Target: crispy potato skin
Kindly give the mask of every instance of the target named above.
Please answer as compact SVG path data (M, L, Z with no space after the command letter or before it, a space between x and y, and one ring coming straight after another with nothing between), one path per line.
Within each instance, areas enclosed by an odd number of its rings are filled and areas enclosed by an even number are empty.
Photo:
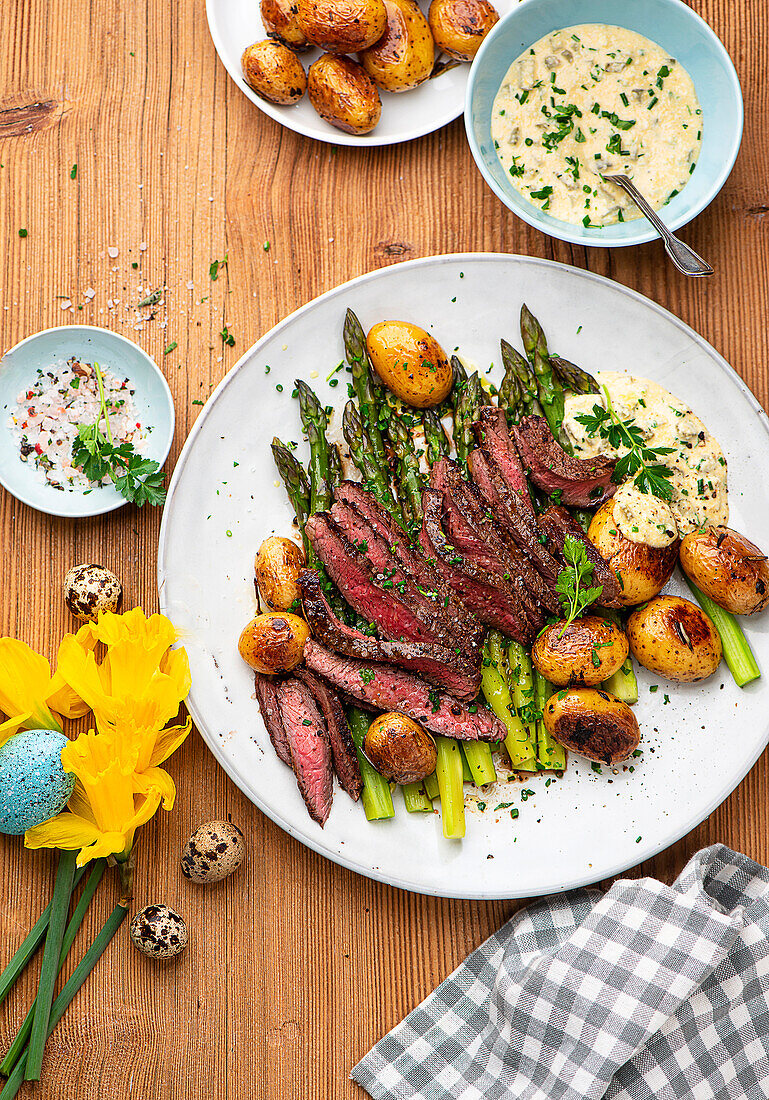
M310 68L308 78L308 92L311 103L320 116L331 124L348 133L365 134L374 129L381 115L381 102L377 88L359 64L345 57L339 57L327 53L320 57Z
M593 686L605 680L620 668L628 654L628 640L622 630L614 624L596 616L587 616L575 620L567 626L565 620L545 628L537 638L532 651L534 667L556 686L564 686L571 683Z
M701 531L696 531L684 537L680 549L680 560L683 570L699 589L728 611L738 615L751 615L762 611L769 601L769 568L763 552L744 536L725 526L710 526Z
M260 0L260 13L266 30L269 37L294 50L301 51L309 48L310 43L300 25L290 0Z
M415 782L423 779L435 770L437 755L434 741L422 727L408 717L396 712L391 712L379 716L372 723L367 732L364 745L365 754L380 774L401 784Z
M245 80L254 91L267 100L282 105L289 105L297 102L303 96L307 86L307 78L301 63L293 52L285 46L270 38L250 45L244 52L241 63Z
M367 347L376 373L385 385L407 404L421 408L435 406L446 397L452 387L452 371L444 351L434 338L417 325L405 321L387 320L375 324L367 335Z
M632 655L647 669L674 681L691 682L702 680L715 672L723 655L720 638L710 618L692 602L677 596L658 596L643 607L636 610L630 615L627 625L627 633Z
M609 693L599 689L580 687L557 692L546 702L544 710L544 723L551 736L566 748L590 759L610 765L621 762L631 756L640 743L640 731L634 715L628 706Z
M437 48L457 60L465 62L472 61L483 39L499 20L498 12L488 0L432 0L428 13L428 23Z
M241 633L238 645L240 656L255 671L268 675L272 675L293 670L302 661L305 644L310 634L307 624L299 616L283 613L260 614L248 624Z
M262 542L255 559L255 575L259 593L262 600L270 609L277 611L288 611L296 601L301 600L301 591L298 584L299 574L304 565L304 554L300 547L288 538L272 536Z
M374 45L384 34L387 24L387 16L383 0L294 0L293 5L299 25L308 40L315 45L329 52L342 54L360 51Z
M369 76L381 88L394 93L408 91L427 80L433 69L435 57L434 41L427 21L414 0L384 0L387 18L387 26L383 35L376 44L361 53L360 60Z
M588 537L618 576L621 588L621 598L623 606L634 606L647 600L658 594L671 577L678 557L678 540L665 548L656 548L630 541L622 535L613 518L614 502L611 498L594 515L588 530Z

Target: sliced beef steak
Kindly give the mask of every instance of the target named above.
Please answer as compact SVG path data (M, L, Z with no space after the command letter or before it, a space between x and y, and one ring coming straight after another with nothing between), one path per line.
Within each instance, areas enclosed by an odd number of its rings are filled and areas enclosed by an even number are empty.
M278 706L277 695L279 682L257 672L255 678L255 691L261 714L270 739L277 755L287 766L292 767L291 753L287 737L282 723Z
M602 455L587 461L567 454L554 437L545 418L537 416L526 416L513 429L515 443L522 460L535 484L549 494L559 491L561 501L566 505L582 507L597 507L613 495L617 487L611 480L616 462Z
M311 817L322 826L328 818L333 798L332 757L328 736L323 718L309 688L294 677L281 681L277 694L277 698L280 715L290 748L292 765L299 788Z
M515 594L506 582L500 581L474 560L472 556L460 552L447 538L442 528L442 495L429 489L423 492L423 506L424 516L420 539L425 554L434 561L460 598L472 609L480 620L524 644L533 640L537 630L523 610Z
M406 535L400 527L367 490L358 483L344 480L338 487L335 494L337 502L350 506L358 515L386 544L399 563L415 580L424 595L440 606L450 625L449 634L458 639L461 648L470 656L479 649L483 639L483 630L471 612L457 598L454 592L441 575L407 539Z
M497 520L520 549L529 559L552 593L561 566L543 543L543 537L537 526L533 512L523 508L519 495L511 491L501 474L493 458L485 448L475 448L468 457L469 467L475 483Z
M505 411L497 406L484 406L479 412L479 419L474 423L473 428L480 446L484 447L493 458L508 489L519 498L523 509L533 519L534 513L529 493L526 476L516 448L508 428Z
M359 800L363 787L363 783L357 756L346 715L339 698L329 686L305 668L297 670L295 674L310 690L324 718L332 754L333 764L341 786L354 801Z
M298 578L302 590L304 614L314 638L326 647L340 653L366 660L389 662L414 673L460 698L474 698L479 691L481 675L478 661L470 661L454 649L435 644L379 640L346 625L337 618L325 597L317 573L311 570L303 570Z
M563 553L566 537L571 536L584 545L587 558L593 565L593 585L603 585L603 591L599 600L600 605L608 607L621 607L619 582L614 572L589 539L579 524L565 508L552 506L538 517L539 524L546 536L550 545L564 561Z
M308 668L331 683L348 697L352 698L366 707L384 711L395 711L407 715L433 732L464 740L501 740L505 735L504 727L486 707L470 705L432 687L417 677L390 665L361 661L333 653L309 638L305 648L305 660Z

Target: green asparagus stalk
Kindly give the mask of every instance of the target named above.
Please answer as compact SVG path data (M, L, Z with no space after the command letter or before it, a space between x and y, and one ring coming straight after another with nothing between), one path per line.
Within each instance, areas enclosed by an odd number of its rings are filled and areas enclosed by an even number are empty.
M424 788L428 798L434 800L439 797L439 790L437 777L435 773L433 773L424 780Z
M457 742L459 747L462 766L462 771L463 783L473 783L473 778L472 773L466 756L462 749L461 742Z
M596 380L587 372L580 367L560 357L550 356L550 362L551 366L562 386L565 392L577 394L600 394L600 388Z
M395 815L389 784L375 769L363 752L363 746L370 722L370 715L356 707L350 706L347 711L350 730L356 749L363 782L363 791L361 799L367 819L374 820L391 818Z
M482 691L493 712L505 725L507 733L504 743L513 768L517 770L536 770L535 749L528 730L515 707L508 678L510 672L502 648L501 635L496 631L491 631L488 636L483 654L482 671Z
M325 434L327 426L327 415L311 388L301 380L296 380L296 386L298 393L302 423L310 446L309 478L310 482L310 514L329 508L332 501L332 492L330 462L330 448Z
M430 800L425 793L422 782L413 782L415 783L406 784L401 787L406 810L411 813L418 812L431 812L433 808Z
M364 424L371 452L377 465L383 470L387 470L387 457L380 424L379 407L381 403L379 382L375 379L367 350L365 333L358 319L352 310L348 309L343 328L343 335L346 357L352 373L352 385L358 400L362 420Z
M633 705L638 702L638 686L632 658L629 654L623 664L613 675L603 682L602 687L626 704ZM616 609L601 608L600 615L624 631L624 621Z
M431 409L422 409L422 420L424 429L427 460L430 467L442 457L450 454L450 441L441 420L435 410Z
M761 677L761 671L749 644L736 617L724 609L698 588L688 577L683 575L687 585L704 612L711 618L721 640L724 658L737 685L741 688Z
M448 839L462 839L465 834L465 818L462 756L457 741L437 734L435 738L437 751L436 774L440 796L443 830L443 835Z
M537 757L539 770L546 770L563 771L566 766L566 757L564 748L552 738L545 725L543 716L546 703L553 692L552 685L535 668L534 673L535 703L539 716L537 720Z
M494 765L491 747L487 742L475 741L461 742L461 747L470 775L470 780L476 786L482 786L494 782L497 777L496 770Z
M294 509L304 546L306 560L311 564L314 557L313 551L305 532L305 524L310 512L310 485L305 471L294 456L277 436L272 441L271 449L278 471L284 483L290 502Z
M350 399L346 405L343 414L343 433L350 450L354 462L361 474L365 485L402 526L404 521L399 505L393 495L386 473L386 468L378 465L370 448L370 442L355 401Z
M398 461L399 486L402 495L401 499L405 498L406 510L412 527L417 528L422 522L422 498L423 480L411 430L402 417L392 409L388 424L388 435L395 455Z
M504 370L504 376L499 390L498 401L499 406L505 409L509 414L508 419L516 423L519 416L518 409L522 399L523 391L519 376L519 368L514 358L520 354L510 345L502 339L501 344L502 359Z
M520 770L536 771L536 750L537 740L536 707L534 696L533 668L530 653L518 642L510 640L507 646L507 661L508 675L515 712L525 728L530 747L530 754L526 761L527 766Z
M563 387L552 368L544 332L540 324L524 304L521 309L521 333L525 350L534 371L539 397L545 417L555 438L561 441L565 436L563 429L564 403Z
M477 418L478 410L483 404L487 403L487 398L483 390L478 373L474 372L467 379L458 398L455 408L454 419L454 443L457 459L466 468L467 457L473 446L474 441L472 425Z
M543 410L539 399L536 379L531 367L515 348L506 341L502 340L501 345L502 360L505 371L515 375L518 385L518 397L515 423L522 416L533 414L538 415L543 415Z

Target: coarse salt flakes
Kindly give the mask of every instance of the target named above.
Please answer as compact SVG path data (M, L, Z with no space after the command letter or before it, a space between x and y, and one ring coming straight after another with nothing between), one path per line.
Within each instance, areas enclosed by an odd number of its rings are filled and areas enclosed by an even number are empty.
M107 253L110 258L114 259L118 257L119 253L119 249L115 246L111 246L107 248Z

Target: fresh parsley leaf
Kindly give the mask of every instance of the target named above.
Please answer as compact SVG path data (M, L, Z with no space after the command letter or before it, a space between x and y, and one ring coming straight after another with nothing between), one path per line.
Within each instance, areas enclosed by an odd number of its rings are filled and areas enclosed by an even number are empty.
M555 589L563 608L566 619L564 629L600 596L603 590L603 585L593 586L593 564L588 560L584 543L573 536L567 535L564 542L563 555L568 564L559 574L556 583Z

